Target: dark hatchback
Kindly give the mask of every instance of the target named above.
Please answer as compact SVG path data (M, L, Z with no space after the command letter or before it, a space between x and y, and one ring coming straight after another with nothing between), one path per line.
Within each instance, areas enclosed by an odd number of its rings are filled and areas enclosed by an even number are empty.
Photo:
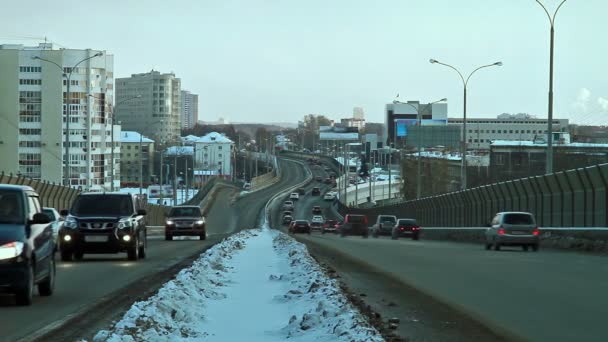
M48 296L53 293L55 281L55 263L54 256L55 244L49 218L42 211L38 195L30 186L0 185L0 292L16 294L17 305L31 305L33 297L33 288L37 284L39 295Z
M311 234L311 228L310 223L306 220L296 220L290 225L289 230L290 233L304 233Z
M81 260L84 254L102 254L126 252L129 260L135 260L146 257L147 237L147 232L145 219L146 211L142 209L137 210L137 202L134 196L128 193L80 193L74 201L70 210L62 210L61 214L66 217L59 234L61 260L68 261L72 260L72 256L77 260Z
M165 224L165 240L172 240L174 236L198 236L202 240L206 240L206 223L201 211L201 208L197 206L176 206L172 208L167 216Z
M415 219L399 218L395 226L391 235L392 239L397 239L400 237L410 237L414 240L419 240L420 231L420 227L417 223Z

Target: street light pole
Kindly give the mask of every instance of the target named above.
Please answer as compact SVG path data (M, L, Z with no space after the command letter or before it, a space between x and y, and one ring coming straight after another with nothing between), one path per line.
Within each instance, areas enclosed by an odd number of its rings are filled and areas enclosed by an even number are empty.
M567 0L560 2L552 17L545 6L538 0L535 1L543 8L550 22L550 55L549 78L548 110L548 128L547 126L548 134L546 160L546 174L553 173L553 136L552 132L553 110L553 79L554 57L554 33L555 19L558 12L561 7Z
M458 69L448 64L439 61L434 59L430 59L429 62L432 64L438 64L443 65L452 69L456 71L460 77L463 83L463 121L462 132L461 155L461 187L463 191L467 189L466 152L467 152L467 133L466 129L467 105L467 89L468 83L472 75L480 69L495 66L501 66L504 64L501 61L490 64L481 66L475 69L470 73L466 79Z
M143 184L143 145L142 147L143 139L143 133L140 133L139 149L140 169L139 177L140 181L139 188L139 193L140 199L142 198ZM154 124L161 123L165 120L160 120L154 122L148 126L148 127ZM148 158L150 154L148 149L148 151Z
M64 155L64 164L66 169L64 176L64 186L71 186L70 164L69 153L69 139L70 133L69 129L70 123L70 102L71 98L70 91L71 76L72 76L74 70L82 63L95 57L99 57L103 55L103 53L99 52L94 55L85 58L78 62L72 67L70 69L69 73L65 72L63 67L53 61L42 58L38 56L31 57L36 60L44 61L51 64L56 66L60 69L62 73L62 77L67 80L66 109L66 122ZM88 151L91 147L89 142L87 149ZM90 168L88 168L87 172L90 173ZM89 139L90 142L90 136Z

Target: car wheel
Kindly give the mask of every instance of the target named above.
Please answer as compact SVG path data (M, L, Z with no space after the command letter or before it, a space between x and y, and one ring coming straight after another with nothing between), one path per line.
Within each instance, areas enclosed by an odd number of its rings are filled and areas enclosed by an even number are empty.
M60 252L61 260L67 262L72 261L73 255L74 254L70 251L62 250Z
M55 282L56 269L55 264L54 255L52 255L49 264L49 274L42 282L38 284L38 291L41 296L49 296L53 294Z
M147 238L144 238L144 240L142 246L139 247L139 251L138 251L140 259L146 258L147 240Z
M82 252L75 252L74 255L74 259L78 261L84 260L83 259L84 253Z
M133 246L129 248L127 252L128 260L132 260L134 261L138 260L139 256L139 250L138 246L139 242L139 238L138 240L137 236Z
M494 249L495 251L499 251L501 246L500 245L499 243L495 243L494 245Z
M412 236L412 240L419 240L419 236L420 235L416 234Z
M24 306L28 306L32 304L33 297L34 277L34 273L33 266L29 264L28 269L26 276L28 277L26 286L16 291L16 301L17 305Z
M526 251L527 252L529 248L528 245L522 245L523 252L524 251Z
M533 244L532 246L532 250L535 252L537 252L539 249L539 245L537 244Z
M206 232L204 232L199 236L200 240L206 240Z
M485 249L488 250L490 250L492 248L492 244L490 243L486 243L485 245Z
M172 235L168 234L165 234L165 240L168 241L172 241L173 239Z

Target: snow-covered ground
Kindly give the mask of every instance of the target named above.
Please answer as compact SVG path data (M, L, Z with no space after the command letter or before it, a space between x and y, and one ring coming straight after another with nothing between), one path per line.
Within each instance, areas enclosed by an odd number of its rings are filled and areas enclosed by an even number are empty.
M109 329L98 332L93 341L250 341L364 341L383 341L382 337L351 304L340 290L337 281L327 276L308 252L305 246L284 233L265 228L241 231L206 251L191 267L181 271L176 278L163 286L157 294L145 301L135 303L119 322Z
M188 191L184 190L177 190L177 205L181 204L185 202L196 195L199 189L188 189ZM119 192L125 192L135 194L139 194L140 188L121 188ZM173 201L174 202L172 197L170 198L164 197L163 199L164 205L169 206L174 206ZM159 198L148 198L148 203L153 204L158 204ZM141 194L147 194L147 189L143 189Z

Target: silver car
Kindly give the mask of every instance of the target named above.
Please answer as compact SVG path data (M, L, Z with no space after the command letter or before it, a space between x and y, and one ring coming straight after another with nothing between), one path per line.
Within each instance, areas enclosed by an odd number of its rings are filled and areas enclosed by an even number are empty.
M501 246L521 246L525 252L531 247L533 251L538 251L539 247L540 235L539 230L534 217L531 213L523 212L499 212L493 219L485 233L485 246L487 250L491 249L493 246L495 250L500 250Z

